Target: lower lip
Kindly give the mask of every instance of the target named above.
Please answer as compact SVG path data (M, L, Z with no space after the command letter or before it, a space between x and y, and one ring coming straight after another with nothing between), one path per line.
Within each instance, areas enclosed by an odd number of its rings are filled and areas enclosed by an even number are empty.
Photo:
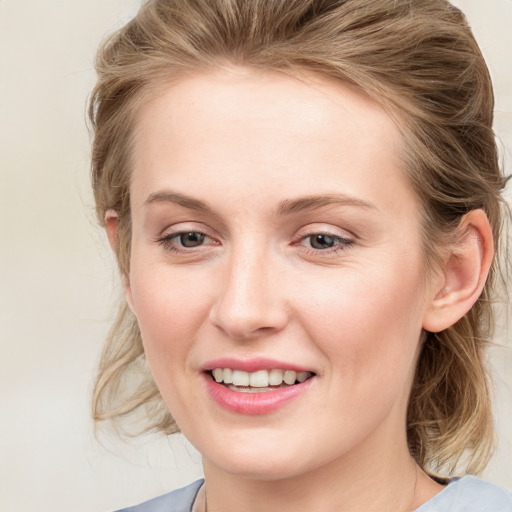
M213 400L223 408L231 412L247 415L262 415L271 413L287 405L288 403L302 395L310 386L315 377L313 377L301 383L290 386L269 391L252 393L248 392L240 392L234 391L221 384L213 380L209 374L205 374L204 376L208 393Z

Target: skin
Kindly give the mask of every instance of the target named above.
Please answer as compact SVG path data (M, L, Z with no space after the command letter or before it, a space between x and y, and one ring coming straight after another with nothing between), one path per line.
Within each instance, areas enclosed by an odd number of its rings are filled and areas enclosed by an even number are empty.
M126 281L127 298L140 327L147 359L161 394L183 432L203 455L209 512L232 510L259 511L388 511L412 510L443 489L417 468L408 451L405 427L406 407L424 328L430 325L440 307L450 323L477 296L490 257L478 242L466 241L479 272L459 271L457 264L427 280L421 252L418 202L410 186L400 158L401 139L395 124L380 107L349 86L317 77L309 83L278 73L232 68L185 78L146 103L138 114L131 186L132 244L130 271ZM221 409L207 394L201 369L207 361L224 357L246 359L265 357L296 364L316 374L308 390L272 414L248 416ZM447 282L462 286L465 274L471 274L473 291L465 295L468 304L450 303L453 291L443 292ZM204 233L202 244L183 248L180 232ZM279 213L296 200L327 195L329 204L295 203L302 207ZM313 248L313 235L323 233L335 237L332 248ZM110 239L115 240L116 216L112 211L106 216ZM481 228L478 218L467 225L477 232Z

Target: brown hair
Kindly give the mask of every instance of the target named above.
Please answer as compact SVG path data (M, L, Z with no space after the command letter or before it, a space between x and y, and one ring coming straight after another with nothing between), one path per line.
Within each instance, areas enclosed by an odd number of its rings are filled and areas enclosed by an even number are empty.
M440 248L455 232L462 216L472 210L482 208L489 218L497 247L503 218L501 192L506 182L499 167L493 129L493 91L486 64L462 13L444 0L148 0L135 18L105 42L97 57L98 80L90 102L90 117L95 133L92 161L92 179L98 218L103 225L106 210L115 209L119 218L117 258L122 276L128 275L131 233L129 188L133 123L138 109L155 91L188 73L211 69L227 63L300 75L305 70L351 83L384 107L400 127L406 148L404 157L408 174L422 206L422 228L426 261L433 264ZM452 471L463 456L468 471L482 470L490 456L494 435L484 351L492 332L493 320L490 299L494 296L498 269L496 258L483 292L471 311L453 326L439 333L426 333L411 393L407 417L407 432L410 451L423 468ZM147 408L148 428L170 433L178 430L145 365L139 329L126 304L122 305L105 345L93 396L95 420L115 419ZM126 385L136 372L135 384Z

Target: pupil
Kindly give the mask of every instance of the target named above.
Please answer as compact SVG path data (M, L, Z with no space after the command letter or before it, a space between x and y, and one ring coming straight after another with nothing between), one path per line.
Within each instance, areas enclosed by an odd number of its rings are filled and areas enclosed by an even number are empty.
M322 234L318 234L311 237L311 246L316 249L324 249L333 247L334 243L334 237L329 235Z
M183 246L188 247L194 247L202 244L202 243L204 239L204 235L200 233L196 232L190 232L188 233L182 234L180 237L180 241Z

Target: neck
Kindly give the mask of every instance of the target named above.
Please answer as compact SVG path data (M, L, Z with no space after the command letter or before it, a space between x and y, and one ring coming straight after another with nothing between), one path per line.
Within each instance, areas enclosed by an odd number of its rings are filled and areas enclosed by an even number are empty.
M317 512L339 511L362 512L374 511L385 512L410 512L439 492L443 488L431 480L419 469L409 454L405 440L401 445L386 446L385 455L382 449L376 450L371 446L366 447L366 453L360 453L348 454L341 460L335 460L306 474L292 475L272 480L229 474L214 465L207 460L203 460L208 508L208 512L222 512L238 510L249 512L298 512L315 510Z

